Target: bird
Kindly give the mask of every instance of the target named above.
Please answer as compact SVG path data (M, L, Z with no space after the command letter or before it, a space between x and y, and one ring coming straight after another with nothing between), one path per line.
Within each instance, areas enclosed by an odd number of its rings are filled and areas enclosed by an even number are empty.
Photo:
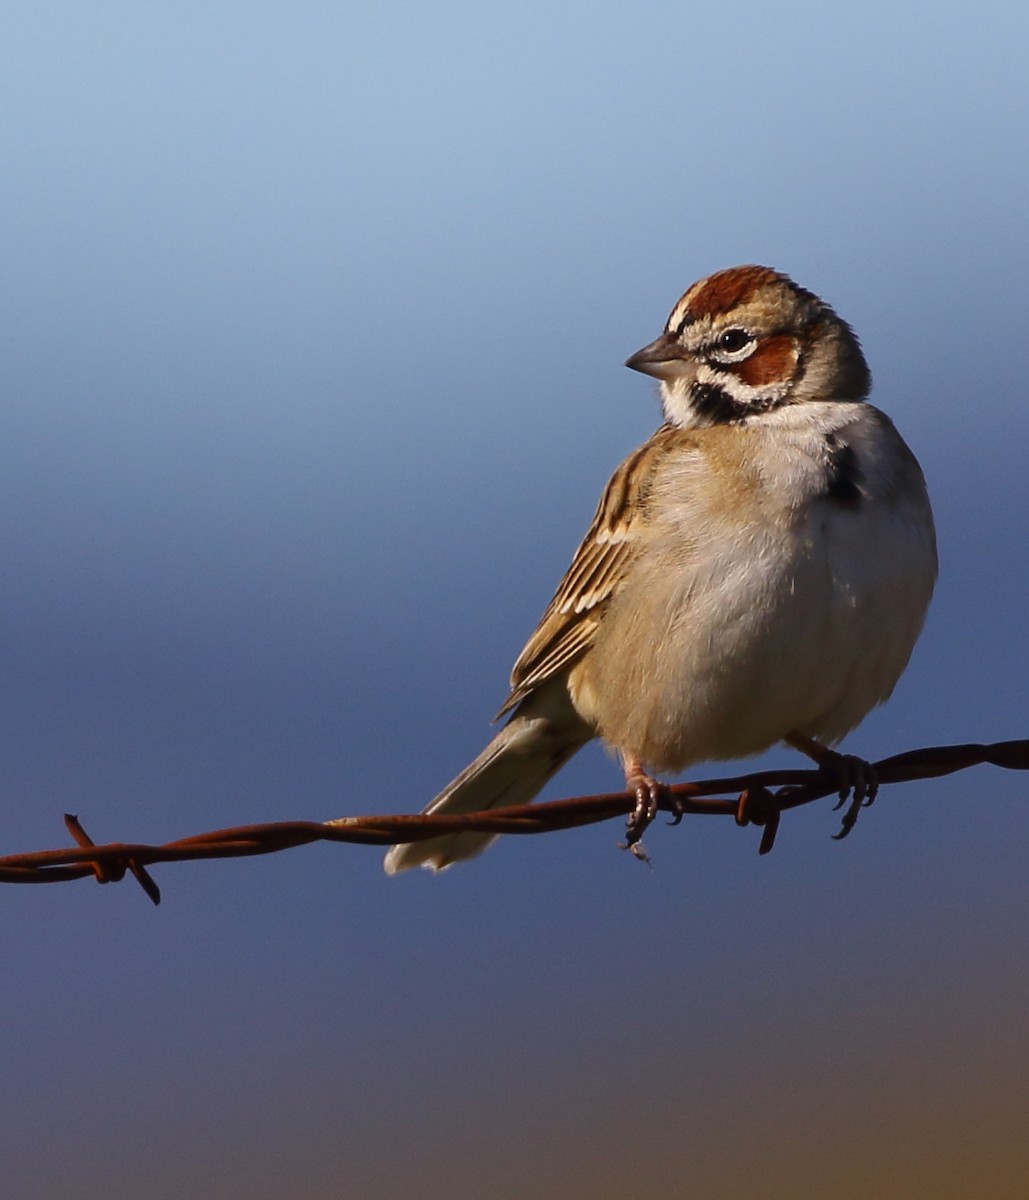
M629 357L625 366L658 380L665 422L614 471L574 559L512 669L510 693L497 716L508 719L480 754L423 810L427 814L462 814L527 803L583 745L598 737L620 760L640 825L656 810L660 774L675 774L697 763L750 757L784 741L840 777L842 797L875 795L872 766L833 747L893 692L921 632L938 573L934 520L921 467L889 417L868 402L871 374L855 332L826 302L771 267L744 265L719 271L693 284L675 304L660 336ZM496 835L461 830L389 848L383 865L390 875L418 865L438 870L481 853Z

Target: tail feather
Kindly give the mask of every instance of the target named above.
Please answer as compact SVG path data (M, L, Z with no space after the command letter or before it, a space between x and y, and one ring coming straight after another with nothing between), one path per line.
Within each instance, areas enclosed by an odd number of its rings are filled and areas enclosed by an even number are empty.
M500 730L475 760L426 806L425 813L454 815L529 803L549 779L592 735L584 726L570 729L567 722L556 722L545 716L516 713L506 726ZM392 874L420 865L436 870L478 855L494 841L497 835L477 832L461 832L391 847L384 860L385 872Z

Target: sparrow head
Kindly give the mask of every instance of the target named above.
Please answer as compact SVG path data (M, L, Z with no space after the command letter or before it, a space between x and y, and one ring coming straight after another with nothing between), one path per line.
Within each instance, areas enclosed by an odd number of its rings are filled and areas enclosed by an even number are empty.
M867 395L872 379L855 334L831 307L784 275L765 267L751 265L725 269L692 285L674 307L662 335L628 359L625 365L660 379L666 418L678 426L698 426L746 421L785 405L814 400L861 401Z

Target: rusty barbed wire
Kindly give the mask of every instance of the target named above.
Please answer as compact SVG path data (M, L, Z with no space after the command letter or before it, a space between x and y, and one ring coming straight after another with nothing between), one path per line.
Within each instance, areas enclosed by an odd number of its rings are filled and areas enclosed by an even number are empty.
M626 792L568 798L456 816L410 814L343 817L326 821L284 821L219 829L159 845L126 843L95 844L75 816L65 815L65 823L77 847L0 856L0 883L58 883L91 876L101 883L117 882L130 872L154 904L160 903L160 890L145 867L153 864L265 855L321 841L381 845L414 842L457 831L526 835L586 826L622 816L630 817L625 845L644 859L640 839L651 818L633 820L636 797ZM687 815L729 815L741 826L752 824L762 829L758 852L765 855L772 849L782 813L839 792L840 777L829 769L787 769L684 782L663 787L656 810L671 814L676 825ZM880 786L935 778L987 763L1010 770L1029 770L1029 738L988 744L973 743L915 749L872 763ZM846 837L869 800L850 799L836 838ZM835 808L847 802L842 795Z

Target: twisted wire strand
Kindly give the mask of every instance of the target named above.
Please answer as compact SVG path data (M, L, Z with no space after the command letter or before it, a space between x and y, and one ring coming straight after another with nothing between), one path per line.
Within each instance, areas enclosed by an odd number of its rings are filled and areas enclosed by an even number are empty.
M95 844L75 816L65 815L65 823L76 847L0 856L0 883L58 883L91 876L101 883L117 882L130 873L155 905L160 902L160 891L146 868L152 864L254 856L275 853L320 841L380 845L413 842L460 830L510 835L542 834L633 815L636 797L628 792L573 797L462 815L415 814L351 816L325 821L282 821L219 829L157 845L140 843ZM840 792L840 778L829 769L764 770L744 775L683 782L663 787L656 809L672 814L676 824L686 815L728 815L740 825L755 824L763 829L758 853L771 851L782 813ZM988 744L973 743L915 749L872 763L880 786L935 778L987 763L1010 770L1029 770L1029 738ZM847 836L868 801L856 798L845 809L838 837ZM639 843L646 821L626 838L639 857L645 857Z

